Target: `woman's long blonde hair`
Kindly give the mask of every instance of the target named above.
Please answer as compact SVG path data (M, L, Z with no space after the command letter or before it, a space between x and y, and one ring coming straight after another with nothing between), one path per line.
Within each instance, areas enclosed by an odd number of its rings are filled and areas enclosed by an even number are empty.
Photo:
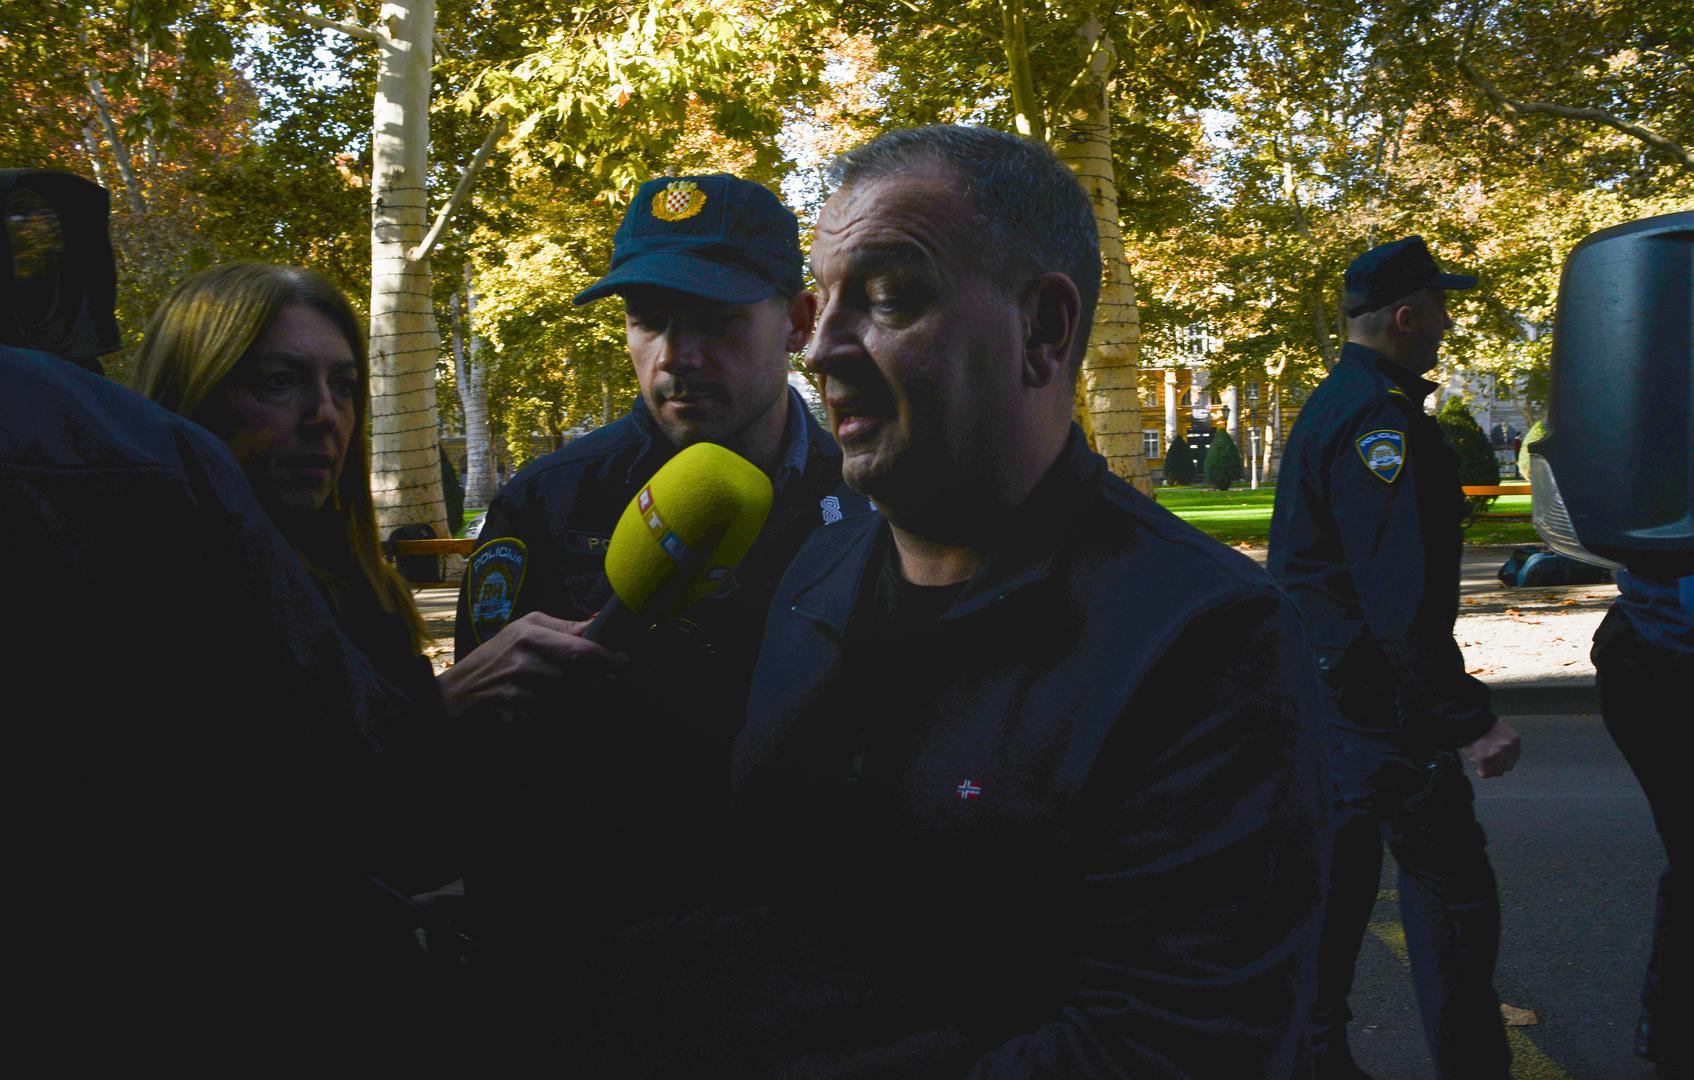
M343 331L357 362L359 389L355 396L355 423L334 496L322 512L338 515L354 562L384 609L403 618L410 625L415 644L420 648L430 639L407 586L381 557L369 480L369 361L365 335L354 309L340 290L321 274L303 268L254 263L231 263L199 272L178 285L150 319L135 366L134 389L174 412L197 421L203 406L285 307L301 302L323 315Z

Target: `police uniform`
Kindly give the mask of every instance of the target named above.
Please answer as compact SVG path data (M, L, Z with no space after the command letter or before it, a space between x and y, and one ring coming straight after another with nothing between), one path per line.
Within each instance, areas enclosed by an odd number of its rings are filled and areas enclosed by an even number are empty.
M533 610L572 621L590 618L613 597L605 572L605 555L612 532L629 501L676 452L639 398L628 415L527 466L494 498L481 533L485 540L469 561L458 605L455 655L461 659L506 624ZM793 553L813 529L868 510L868 501L842 484L840 451L793 390L789 392L782 462L773 479L773 508L759 537L720 592L693 608L675 626L658 629L646 652L697 655L731 683L749 677L769 597ZM731 734L739 725L745 686L724 703Z
M1439 1076L1505 1077L1509 1060L1492 982L1500 926L1496 888L1458 750L1494 727L1487 688L1467 674L1452 632L1457 610L1462 507L1457 458L1421 404L1435 386L1368 347L1349 341L1337 365L1304 405L1286 447L1272 521L1268 568L1298 605L1306 620L1330 702L1330 761L1335 804L1332 880L1321 947L1311 1035L1319 1060L1347 1076L1346 1001L1360 944L1375 901L1385 839L1399 864L1402 915L1426 1033Z
M693 903L711 893L728 797L729 748L744 718L747 690L770 598L788 561L809 533L869 508L866 500L842 486L840 451L791 389L773 482L773 508L754 545L715 595L689 608L682 617L615 645L631 658L627 669L610 673L590 662L567 672L561 697L491 734L478 867L466 879L479 940L514 985L548 984L545 995L517 994L514 1009L532 1009L536 1027L552 1030L578 1006L555 1007L554 987L577 977L562 993L590 1001L603 992L597 963L583 958L605 934L648 913ZM515 619L534 610L565 619L587 619L613 598L605 573L606 546L627 504L678 450L639 398L630 414L524 469L495 499L467 568L458 614L456 651L461 658ZM579 304L629 288L658 286L717 304L738 305L798 294L803 284L797 220L766 188L721 175L651 180L639 190L618 231L609 274L576 298ZM765 365L772 356L740 358Z
M1293 608L1254 565L1187 526L1111 475L1074 428L1059 462L1002 530L984 568L951 595L887 601L889 527L872 514L814 533L779 585L734 761L734 828L743 855L737 880L754 904L648 927L626 945L588 1072L603 1068L638 1076L855 1077L1288 1077L1300 1050L1307 962L1321 907L1326 808L1321 781L1320 691Z

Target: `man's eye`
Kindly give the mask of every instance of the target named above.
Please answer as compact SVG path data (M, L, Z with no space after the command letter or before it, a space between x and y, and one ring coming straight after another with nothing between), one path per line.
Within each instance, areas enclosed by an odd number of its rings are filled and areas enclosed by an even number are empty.
M709 336L716 336L727 332L736 326L742 317L742 312L737 309L710 311L701 314L698 321L700 331Z
M915 310L919 303L918 298L906 292L872 293L868 298L869 305L873 313L885 315L905 314Z
M285 371L260 372L256 380L258 389L268 392L281 392L291 388L296 384L296 379L292 372Z
M358 388L358 382L356 378L343 376L332 379L332 387L337 396L350 399L356 395Z

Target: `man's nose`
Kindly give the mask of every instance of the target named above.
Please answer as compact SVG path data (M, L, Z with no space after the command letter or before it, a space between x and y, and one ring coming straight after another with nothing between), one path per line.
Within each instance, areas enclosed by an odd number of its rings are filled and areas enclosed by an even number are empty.
M700 334L684 320L673 319L667 326L659 340L659 366L665 370L691 368L698 365L700 358Z
M802 357L802 362L807 369L818 374L827 374L836 363L855 349L856 343L846 314L838 303L831 301L822 304L811 340Z

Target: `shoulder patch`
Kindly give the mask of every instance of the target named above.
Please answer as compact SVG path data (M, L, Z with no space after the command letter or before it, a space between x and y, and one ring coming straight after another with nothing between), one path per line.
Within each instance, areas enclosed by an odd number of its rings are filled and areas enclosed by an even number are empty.
M1409 400L1409 396L1397 386L1390 386L1386 392L1390 395L1396 395Z
M513 608L523 583L527 561L527 548L523 541L510 537L499 537L481 545L472 554L467 565L467 586L473 634L479 644L489 640L510 621Z
M1378 429L1360 436L1356 441L1356 448L1364 464L1371 473L1386 483L1392 484L1401 472L1405 461L1405 433L1390 429Z

